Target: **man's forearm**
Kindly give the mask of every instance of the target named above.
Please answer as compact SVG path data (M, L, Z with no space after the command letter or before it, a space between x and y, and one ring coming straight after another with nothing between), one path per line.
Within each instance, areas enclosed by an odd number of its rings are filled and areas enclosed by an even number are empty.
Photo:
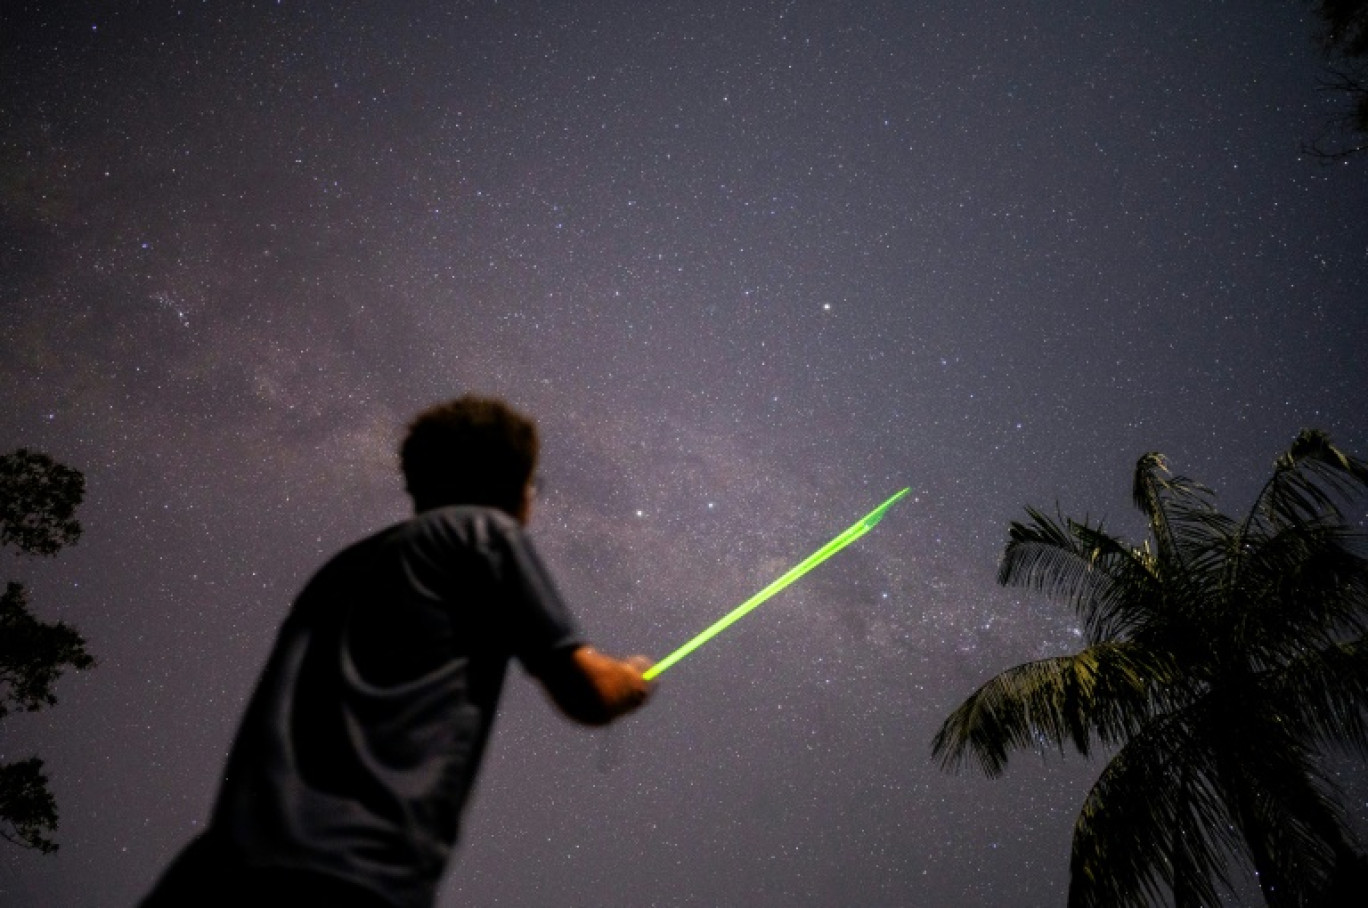
M623 660L604 655L589 645L583 645L570 652L566 658L542 676L542 682L561 711L574 720L589 725L603 725L640 706L647 700L654 685L642 679L642 673L650 664L650 660L639 656Z

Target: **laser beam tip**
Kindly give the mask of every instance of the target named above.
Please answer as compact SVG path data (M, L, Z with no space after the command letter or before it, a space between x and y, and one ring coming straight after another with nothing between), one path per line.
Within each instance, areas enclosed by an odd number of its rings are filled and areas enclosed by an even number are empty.
M871 528L879 522L890 508L901 499L911 492L911 487L906 487L895 494L877 508L863 521L863 525L867 528Z

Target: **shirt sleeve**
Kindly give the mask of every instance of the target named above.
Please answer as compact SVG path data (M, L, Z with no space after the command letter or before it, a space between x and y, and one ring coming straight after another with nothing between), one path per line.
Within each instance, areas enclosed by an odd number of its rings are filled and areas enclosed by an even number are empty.
M500 593L500 622L510 651L531 674L540 675L549 658L583 644L582 633L528 537L515 523L498 521L491 538L497 558Z

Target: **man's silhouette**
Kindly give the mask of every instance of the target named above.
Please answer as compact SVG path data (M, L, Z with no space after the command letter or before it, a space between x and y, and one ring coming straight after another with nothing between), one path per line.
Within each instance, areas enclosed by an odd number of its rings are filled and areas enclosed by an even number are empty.
M239 730L208 830L186 848L142 907L229 905L418 908L430 906L457 836L461 811L479 765L510 657L515 657L566 715L585 724L604 724L643 704L652 687L641 678L649 659L612 659L587 646L522 529L530 515L538 442L534 424L500 401L466 396L419 414L402 446L402 468L416 515L345 549L311 578L288 614Z

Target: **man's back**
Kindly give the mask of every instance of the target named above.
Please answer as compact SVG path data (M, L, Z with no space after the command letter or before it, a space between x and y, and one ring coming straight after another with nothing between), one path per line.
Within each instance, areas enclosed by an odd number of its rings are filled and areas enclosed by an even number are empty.
M349 547L324 566L305 587L285 621L234 744L208 835L232 862L251 869L284 869L328 875L382 894L396 906L429 906L457 835L460 814L487 740L509 658L517 655L532 671L560 651L581 645L577 629L516 520L491 508L457 506L428 511Z

